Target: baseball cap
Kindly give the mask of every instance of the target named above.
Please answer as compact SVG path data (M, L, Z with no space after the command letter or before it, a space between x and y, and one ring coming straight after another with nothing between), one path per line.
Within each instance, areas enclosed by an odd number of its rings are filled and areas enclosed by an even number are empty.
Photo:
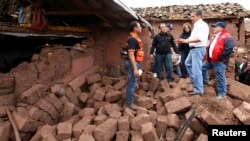
M216 23L211 25L211 27L220 27L225 28L226 26L224 22L218 22Z
M168 23L167 22L166 27L169 28L171 30L174 28L172 24Z

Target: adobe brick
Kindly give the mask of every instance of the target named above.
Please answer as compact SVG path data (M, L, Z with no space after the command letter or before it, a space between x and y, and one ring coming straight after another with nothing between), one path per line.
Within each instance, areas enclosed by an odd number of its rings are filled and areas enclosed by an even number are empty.
M77 77L68 84L72 89L74 91L81 87L86 81L87 79L86 78L86 74L84 73L82 74L81 75Z
M121 107L117 104L107 104L105 105L104 106L104 110L107 115L110 115L113 111L117 111L120 112L121 111Z
M11 127L12 129L11 124L10 122L3 122L5 123L1 123L0 126L0 137L1 141L8 141L9 139L9 138L11 131Z
M104 122L108 117L106 115L102 114L98 115L94 118L94 124L98 126L100 124Z
M145 140L143 141L158 141L158 137L157 136L156 131L152 123L150 122L145 122L147 123L143 123L141 126L142 130L141 128L142 131L141 131L143 139Z
M57 133L56 138L59 140L71 139L72 133L72 123L59 123L57 126Z
M104 85L104 89L105 89L107 93L115 91L114 87L110 85L106 85L105 87Z
M202 133L207 134L207 132L202 123L195 117L196 118L193 118L190 124L190 128L197 134L201 134ZM191 114L192 111L188 111L185 115L186 119L188 119Z
M64 141L73 141L70 139L64 139L66 140L61 140Z
M147 114L148 110L146 108L140 107L138 105L137 110L137 115L142 114Z
M101 80L101 77L99 73L95 73L97 74L92 74L87 76L87 80L88 84L96 83L97 82Z
M153 98L154 97L154 93L153 92L149 90L149 91L146 92L148 93L144 94L148 97L152 97Z
M94 107L96 110L99 109L104 106L111 103L107 102L103 102L105 101L98 102L100 101L94 101L93 106L90 107Z
M120 91L114 91L106 93L105 97L105 101L110 102L114 102L119 101L122 97L122 92Z
M171 114L167 115L168 126L171 127L175 128L177 131L180 127L181 123L180 117L179 119L178 115L174 114Z
M36 105L33 105L43 110L49 114L53 119L58 119L59 115L58 111L56 110L54 106L49 103L45 100L44 99L40 99L37 103L34 104Z
M83 108L85 109L81 109L78 113L81 117L87 116L91 116L95 114L95 109L93 108Z
M137 91L138 95L143 96L145 96L147 92L144 90L142 89L140 89Z
M163 106L158 108L157 107L156 111L158 115L166 115L167 113L166 108Z
M119 90L125 86L126 84L126 80L123 79L121 80L117 83L114 85L114 89Z
M167 128L165 139L165 141L173 141L176 135L177 131L173 128Z
M54 106L58 112L61 112L63 109L63 104L61 100L54 95L56 94L50 93L45 97L45 100Z
M116 141L128 141L129 137L129 132L123 131L118 131L116 134Z
M139 115L138 115L132 119L131 126L132 129L138 131L142 130L141 129L141 124L148 122L150 122L150 120L151 120L149 115L147 114L141 114Z
M193 141L194 139L194 133L191 128L187 128L187 129L184 134L181 140L182 141Z
M141 107L147 108L148 109L152 109L153 107L153 98L151 98L143 96L144 97L139 97L137 100L137 105Z
M160 91L156 91L154 94L154 98L156 99L160 99L159 98L160 93L163 93Z
M87 100L87 107L92 107L96 108L94 104L98 101L95 101L91 98ZM98 103L100 103L99 101Z
M214 125L225 124L223 120L222 120L218 117L216 117L216 116L205 109L204 109L199 117L198 115L198 119L199 118L205 122L209 125Z
M125 131L129 132L129 124L130 126L129 121L129 116L123 116L119 118L118 123L118 131Z
M65 95L61 97L60 96L60 100L63 104L71 102L70 101L67 97L66 95Z
M181 97L183 95L178 94L174 92L164 92L160 94L160 99L165 103L166 103L173 100Z
M136 113L136 112L132 110L129 108L125 107L125 108L123 112L124 117L125 116L129 116L130 119L132 119Z
M88 134L93 135L93 133L96 127L96 125L86 125L83 130L83 134Z
M14 86L14 76L10 73L4 73L6 74L1 74L0 77L0 88L9 88Z
M89 93L81 93L79 97L79 100L83 103L85 104L87 101L89 97Z
M186 91L188 92L192 92L194 88L193 85L194 84L188 84L187 87Z
M92 135L88 134L83 134L79 137L79 141L95 141L94 137Z
M77 138L79 138L82 133L85 126L91 123L94 117L92 116L86 116L84 117L73 126L73 136Z
M113 82L110 77L106 76L103 76L101 79L102 84L106 86L107 85L112 85Z
M234 115L243 123L246 125L249 125L250 123L250 116L249 111L250 113L249 106L250 108L250 103L244 102L242 102L242 104L233 110Z
M159 138L162 136L163 138L165 136L167 127L167 122L168 124L167 117L165 116L158 116L156 126L156 131Z
M20 97L21 101L32 105L33 104L39 100L44 94L45 90L45 86L41 84L38 84L34 86L23 92Z
M39 121L41 121L45 123L50 125L54 125L55 123L55 121L51 118L53 117L49 116L50 115L42 110L39 111L41 115L39 118Z
M197 140L195 141L208 141L208 136L204 134L200 134Z
M81 89L79 88L74 91L71 90L71 88L68 88L66 92L66 95L72 103L77 99L79 98L77 97L79 97L81 93Z
M154 78L154 76L151 80L149 87L150 85L149 89L150 91L155 92L157 90L160 83L159 79L158 78Z
M170 90L171 89L167 80L165 78L163 81L162 79L159 83L159 85L158 90L162 92L165 92Z
M157 119L158 116L156 112L152 110L148 110L148 113L150 117L150 121L152 122L155 127Z
M0 107L5 106L14 106L15 105L15 101L14 94L10 94L6 95L0 96Z
M145 82L142 82L141 84L141 88L146 91L150 90L149 89L149 83Z
M39 109L40 108L34 107L33 106L29 109L28 114L28 115L31 119L35 120L39 120L39 119L42 115Z
M24 132L28 132L30 131L34 132L39 125L42 125L38 123L40 122L38 122L33 120L28 118L28 117L22 115L15 111L12 114L14 119L16 122L17 126L19 130L20 131Z
M106 93L104 89L102 88L98 88L95 93L93 97L93 99L99 101L103 101L104 97L105 97L105 93Z
M109 116L111 118L119 119L121 116L121 112L115 111L114 111L110 113Z
M41 140L45 138L50 135L52 135L54 137L56 133L56 128L55 126L51 126L46 124L47 125L44 125L39 128L38 129L34 136L30 139L30 141L34 141Z
M56 94L57 92L58 94L61 89L63 85L61 84L54 84L54 85L50 87L50 89L51 93Z
M96 141L109 141L115 136L117 129L117 119L111 118L108 119L104 122L96 127L94 131L94 137Z
M181 97L177 99L166 103L165 104L166 109L167 113L177 113L183 110L188 109L191 107L191 103L189 101L186 97Z
M12 93L13 93L14 89L15 88L0 88L0 96L5 95Z
M131 141L144 141L142 135L139 133L133 133L132 136Z
M89 75L97 73L100 68L99 65L95 65L89 69L85 72L86 76L90 76Z
M96 83L92 84L89 88L90 90L90 94L93 95L96 91L97 89L101 87L102 86L98 83ZM92 97L91 95L90 97Z
M63 118L64 120L69 118L73 115L75 108L74 104L68 102L64 104L63 114Z
M146 73L142 73L142 75L140 77L142 82L148 82L148 75Z
M73 127L82 117L79 115L75 115L73 116L72 116L66 120L62 121L65 123L72 123Z
M44 138L43 139L42 141L58 141L55 136L54 136L50 134Z
M186 90L187 86L186 80L183 78L181 78L178 83L177 86L179 88L182 90Z

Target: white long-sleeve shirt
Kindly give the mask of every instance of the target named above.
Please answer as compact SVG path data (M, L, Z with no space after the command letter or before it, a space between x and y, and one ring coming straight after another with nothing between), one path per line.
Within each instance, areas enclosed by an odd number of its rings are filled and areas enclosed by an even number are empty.
M201 19L199 20L194 23L194 27L189 38L189 39L193 39L197 38L201 41L200 42L194 43L189 43L189 46L198 47L205 46L203 47L207 46L209 33L209 28L208 24Z

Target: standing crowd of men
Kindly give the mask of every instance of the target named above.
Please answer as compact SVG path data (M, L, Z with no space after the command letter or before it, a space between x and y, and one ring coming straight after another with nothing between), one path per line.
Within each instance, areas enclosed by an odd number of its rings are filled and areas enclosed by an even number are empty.
M218 22L211 25L213 36L209 39L209 26L202 18L202 10L193 10L191 13L191 20L193 24L193 29L189 23L185 23L183 26L183 30L178 39L174 39L170 31L173 29L173 25L162 23L159 26L159 32L153 39L152 46L150 52L150 57L154 62L153 71L158 79L163 79L162 74L163 67L166 71L166 78L169 82L173 81L173 75L174 69L179 76L184 78L189 77L194 87L193 92L189 93L189 95L203 95L204 93L203 85L210 85L208 70L213 68L217 81L216 91L218 99L224 99L226 96L226 77L225 75L230 56L235 46L235 43L231 35L227 31L225 22ZM142 51L142 43L139 37L141 30L140 22L134 21L129 25L130 35L127 42L127 46L128 56L125 60L125 67L128 73L128 79L126 91L126 100L129 107L135 110L134 97L134 91L137 84L137 80L139 75L140 63L142 59L138 60L137 58L143 57L140 52Z

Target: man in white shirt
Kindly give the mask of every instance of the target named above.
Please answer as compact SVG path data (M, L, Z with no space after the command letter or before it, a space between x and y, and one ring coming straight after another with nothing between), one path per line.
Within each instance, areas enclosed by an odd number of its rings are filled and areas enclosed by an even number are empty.
M191 49L189 53L187 59L186 57L185 65L190 78L193 84L194 88L193 92L189 93L191 95L197 95L195 94L203 95L204 92L203 87L202 67L202 61L205 55L206 51L205 47L207 46L209 33L209 28L207 23L202 20L202 12L203 11L195 9L197 10L193 10L191 14L191 19L194 24L194 27L191 33L191 36L187 39L180 39L179 41L182 43L189 43L190 49Z

